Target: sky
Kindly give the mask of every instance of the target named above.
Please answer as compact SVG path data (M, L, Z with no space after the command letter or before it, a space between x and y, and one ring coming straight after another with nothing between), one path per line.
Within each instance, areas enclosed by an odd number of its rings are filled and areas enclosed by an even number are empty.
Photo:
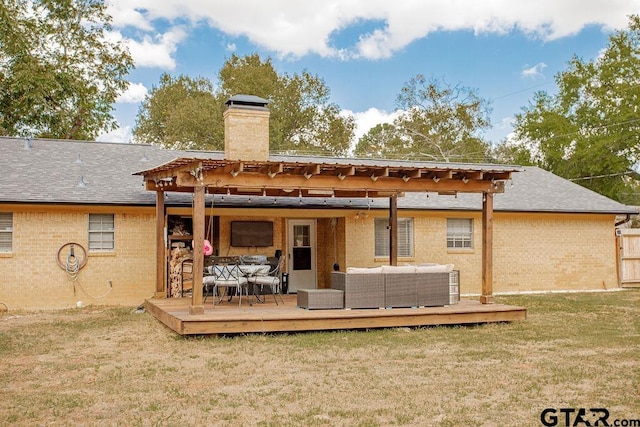
M640 14L640 0L285 0L107 0L108 11L113 18L110 39L122 41L130 50L137 67L128 75L129 89L119 97L113 113L121 128L99 137L100 141L133 142L132 131L141 102L164 73L207 78L216 83L219 70L232 53L241 56L257 53L264 59L270 58L278 73L298 74L305 70L321 78L330 90L330 101L357 120L356 140L376 124L392 121L397 108L396 98L405 84L419 74L451 84L471 88L490 103L492 127L484 132L484 137L494 145L511 135L514 116L527 106L537 91L557 92L554 76L565 69L574 55L586 61L594 60L606 46L612 32L627 28L629 14Z

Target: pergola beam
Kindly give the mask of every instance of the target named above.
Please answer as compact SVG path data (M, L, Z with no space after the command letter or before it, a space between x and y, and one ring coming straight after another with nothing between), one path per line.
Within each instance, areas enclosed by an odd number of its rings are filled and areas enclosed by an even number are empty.
M379 177L374 181L370 177L352 176L347 179L341 179L335 176L315 175L310 179L302 175L279 174L265 181L265 175L254 173L239 173L235 175L216 171L204 172L201 179L196 178L192 173L182 172L177 175L176 184L177 188L183 188L188 191L198 185L203 185L209 188L210 193L224 194L227 188L237 188L240 192L243 188L288 189L294 190L313 189L335 189L365 192L423 192L427 191L440 192L474 192L478 193L491 192L504 192L504 185L496 185L500 183L484 180L468 180L466 183L460 180L451 179L434 181L426 178L404 180L400 177ZM152 189L154 181L147 181Z

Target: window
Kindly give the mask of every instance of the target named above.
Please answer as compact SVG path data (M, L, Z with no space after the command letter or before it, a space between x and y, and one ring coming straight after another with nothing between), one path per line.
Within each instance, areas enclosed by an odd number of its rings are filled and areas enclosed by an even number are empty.
M12 213L4 212L0 212L0 253L8 253L12 252L13 223L13 217Z
M472 219L460 218L449 218L447 221L447 248L473 248L473 223Z
M114 214L89 214L89 250L114 250Z
M398 244L397 257L412 257L414 244L413 243L413 218L398 218ZM375 218L375 257L389 257L389 238L390 232L388 228L388 218Z

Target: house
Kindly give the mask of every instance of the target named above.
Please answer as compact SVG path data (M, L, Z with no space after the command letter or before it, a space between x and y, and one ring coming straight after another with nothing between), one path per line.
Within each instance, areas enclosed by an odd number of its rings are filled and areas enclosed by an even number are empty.
M169 284L158 291L157 279L175 248L192 246L194 195L171 191L171 178L154 182L155 187L168 186L163 202L161 250L157 250L156 191L149 191L149 182L140 176L177 160L197 159L214 166L227 159L256 154L255 141L268 137L268 117L257 109L243 113L259 115L248 118L255 128L231 122L227 126L228 147L237 147L235 152L170 151L152 145L102 143L62 140L0 138L0 301L11 308L40 309L73 307L79 302L103 305L137 305L150 297L175 296ZM476 176L500 176L506 188L493 196L493 292L609 289L618 287L618 250L615 232L616 216L637 214L635 210L540 169L493 165L443 164L268 154L260 153L274 164L326 165L377 168L440 171L475 171ZM391 198L364 193L345 194L337 177L331 191L291 191L274 195L272 188L247 186L241 194L230 188L205 189L204 233L219 255L299 253L299 261L288 260L286 268L290 276L289 290L327 287L335 263L339 269L389 264L389 217ZM483 192L437 191L403 192L397 199L397 263L423 264L428 263L454 264L461 274L461 293L480 295L483 291ZM260 234L268 240L247 240L255 227L266 227Z

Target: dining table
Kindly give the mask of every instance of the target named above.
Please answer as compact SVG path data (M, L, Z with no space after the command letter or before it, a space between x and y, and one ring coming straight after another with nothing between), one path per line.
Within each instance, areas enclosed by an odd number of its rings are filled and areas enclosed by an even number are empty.
M268 264L239 264L238 268L243 275L247 278L260 275L267 275L271 269L271 266ZM257 302L264 303L264 294L256 292L257 286L250 283L247 285L251 287L251 294L255 297Z
M271 264L264 264L250 263L248 264L237 264L238 271L242 274L243 277L247 278L259 275L267 275L271 269ZM214 284L216 274L215 272L216 268L215 264L210 266L206 267L204 271L205 275L203 282L207 287ZM263 303L264 301L263 295L256 291L257 286L251 284L249 293L255 297L257 302ZM232 294L229 295L229 300L231 300Z

